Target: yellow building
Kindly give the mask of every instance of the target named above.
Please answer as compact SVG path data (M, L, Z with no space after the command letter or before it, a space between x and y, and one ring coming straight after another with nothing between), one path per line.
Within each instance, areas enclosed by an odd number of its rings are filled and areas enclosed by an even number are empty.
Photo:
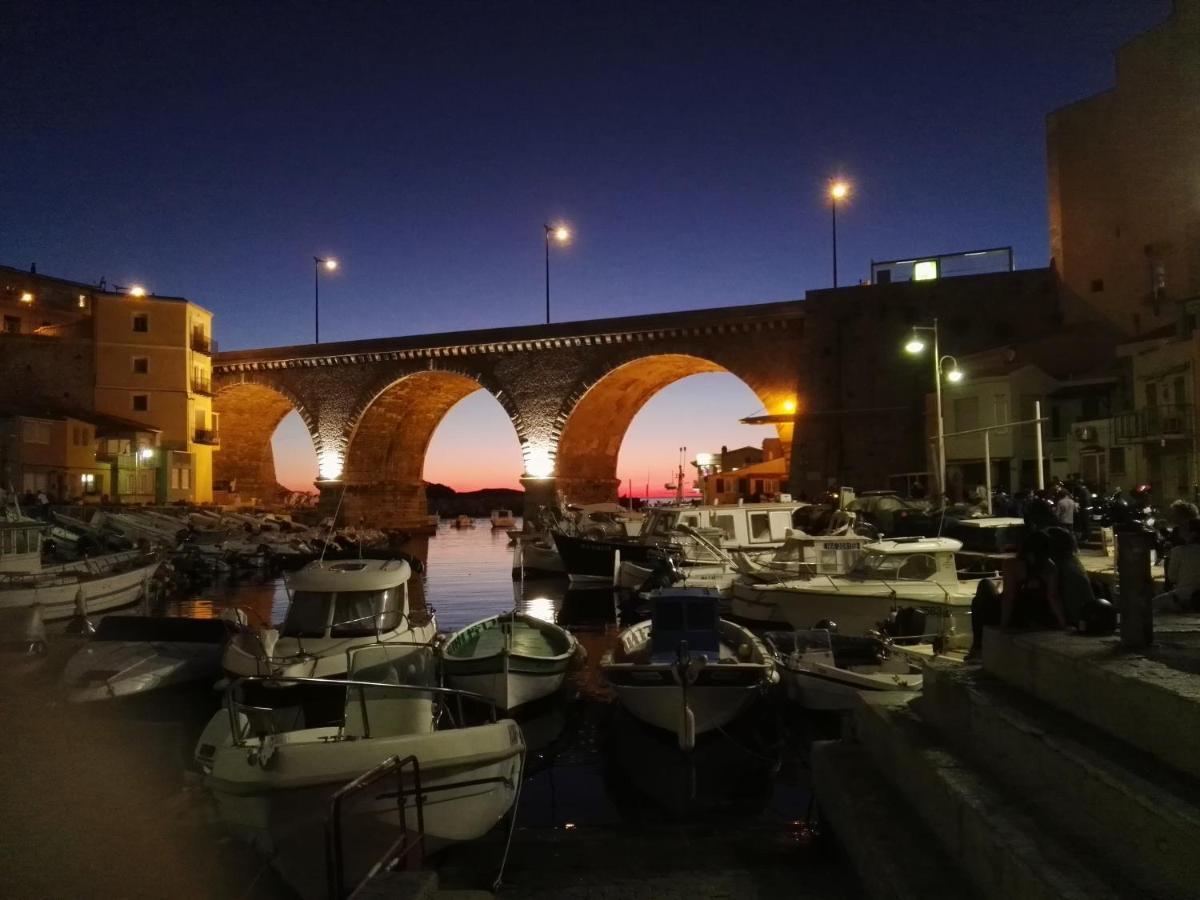
M1098 313L1125 335L1142 335L1176 320L1180 302L1200 294L1200 94L1200 0L1176 0L1169 19L1117 49L1115 87L1050 113L1047 120L1049 207L1053 261L1075 301L1078 318Z
M101 457L112 464L111 498L127 501L135 497L150 502L212 502L212 454L219 446L219 424L213 411L211 381L212 313L185 298L152 296L140 288L85 284L0 266L0 312L5 326L0 330L0 408L20 400L35 400L46 408L70 411L86 404L96 415L145 427L140 436L126 429L98 447ZM147 478L154 482L147 497ZM158 434L151 443L144 434Z
M97 295L93 313L95 350L95 404L97 412L141 422L161 430L160 499L169 502L185 500L201 503L212 501L212 453L219 444L219 427L212 409L211 368L211 312L184 299L105 293Z

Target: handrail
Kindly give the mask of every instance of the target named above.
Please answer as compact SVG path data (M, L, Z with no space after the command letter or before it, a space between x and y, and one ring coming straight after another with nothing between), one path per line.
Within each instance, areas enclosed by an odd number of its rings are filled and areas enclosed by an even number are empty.
M423 851L425 840L423 798L419 760L414 754L404 758L394 756L364 773L334 793L330 801L329 814L325 826L327 873L329 896L335 900L351 896L365 883L383 869L390 870L402 863L407 864L411 855ZM400 830L400 835L351 890L346 891L344 867L341 814L343 801L394 773L396 780L396 796ZM416 839L410 843L407 815L407 799L410 792L405 788L403 774L406 767L412 768L412 793L415 797L416 825Z
M231 735L236 747L245 747L245 739L238 726L237 715L239 709L260 709L239 702L235 693L244 685L250 683L285 683L326 685L332 687L373 687L457 698L461 707L461 700L465 698L485 705L489 711L490 722L495 723L497 719L496 702L492 699L476 693L460 689L429 685L397 684L349 679L335 679L300 676L245 676L232 681L226 686L224 704L229 717Z

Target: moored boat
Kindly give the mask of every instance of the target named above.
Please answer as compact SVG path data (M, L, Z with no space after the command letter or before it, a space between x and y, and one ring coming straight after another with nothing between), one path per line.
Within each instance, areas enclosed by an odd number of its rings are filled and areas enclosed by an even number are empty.
M491 527L494 529L510 529L515 527L516 522L511 510L505 509L493 509L490 514Z
M767 632L764 640L774 654L781 677L789 698L807 709L844 711L853 709L859 694L870 693L920 690L923 680L922 669L903 654L894 653L886 640L876 636L845 636L820 629L786 632Z
M290 603L280 628L266 628L236 636L227 646L222 663L227 672L239 676L271 676L338 677L347 673L347 650L373 643L406 643L412 648L432 642L437 628L432 614L411 610L407 585L413 571L405 559L364 559L313 562L285 577Z
M760 640L745 627L719 618L717 594L697 589L671 589L651 593L652 617L620 632L616 648L603 656L599 668L623 704L637 719L676 734L681 748L690 751L698 735L725 726L740 714L767 685L778 680L772 658Z
M451 685L489 698L502 710L510 710L554 693L562 686L569 664L578 650L578 642L566 629L528 614L513 612L490 617L471 624L452 635L442 647L443 672Z
M469 515L461 514L456 517L451 526L457 529L466 529L475 527L475 522Z

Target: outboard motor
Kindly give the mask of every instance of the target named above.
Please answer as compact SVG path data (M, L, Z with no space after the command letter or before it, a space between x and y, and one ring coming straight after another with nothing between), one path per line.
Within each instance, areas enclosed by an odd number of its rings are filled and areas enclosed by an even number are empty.
M645 592L670 587L683 579L683 574L677 565L673 554L664 552L655 563L650 574L639 588L639 592Z

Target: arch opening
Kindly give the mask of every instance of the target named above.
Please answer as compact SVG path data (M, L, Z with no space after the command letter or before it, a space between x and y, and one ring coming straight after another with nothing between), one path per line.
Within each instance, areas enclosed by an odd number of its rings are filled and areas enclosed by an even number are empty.
M280 423L291 413L298 413L303 421L304 413L292 398L273 388L258 383L244 382L219 389L213 399L213 408L220 418L221 447L214 455L214 487L226 487L247 503L257 500L271 502L287 491L278 481L273 440ZM305 426L316 454L316 442L308 422L304 421Z
M350 440L343 477L346 487L344 510L346 521L365 521L380 527L419 528L427 523L427 504L424 486L425 462L434 433L451 408L470 395L486 388L473 378L456 372L428 371L408 375L392 383L373 399L360 418Z
M755 384L711 360L685 354L662 354L638 359L614 368L589 387L570 412L559 438L555 463L557 488L570 502L597 502L616 499L619 485L617 465L622 443L635 416L652 397L667 386L693 375L708 373L728 373L744 381L768 412L780 411L792 399L785 392ZM779 427L779 437L790 440L790 427Z

